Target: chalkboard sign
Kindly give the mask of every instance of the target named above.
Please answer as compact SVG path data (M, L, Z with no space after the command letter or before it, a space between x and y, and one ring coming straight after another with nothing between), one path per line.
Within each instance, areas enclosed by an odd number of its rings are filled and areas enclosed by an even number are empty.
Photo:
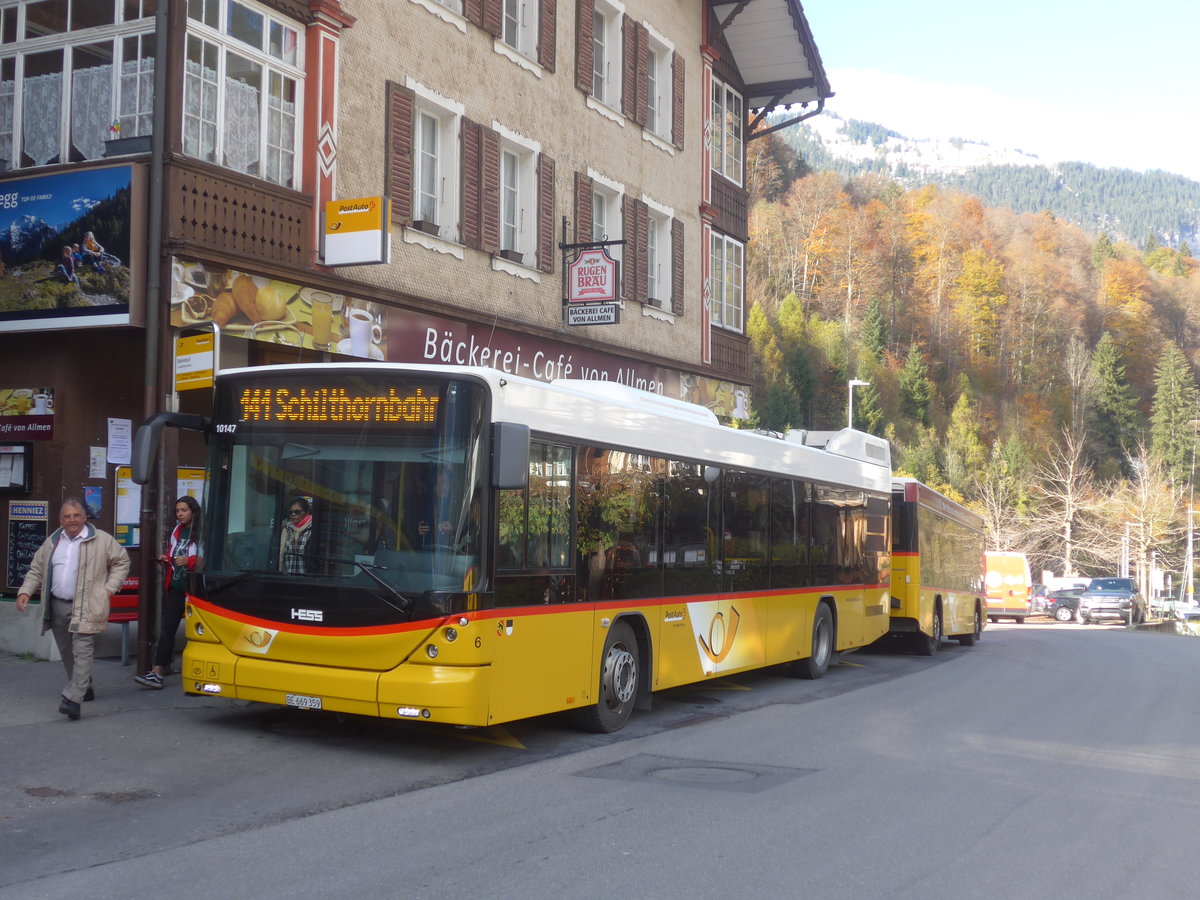
M46 520L23 520L10 518L9 525L8 556L8 587L19 588L37 550L46 539L48 532L48 524Z

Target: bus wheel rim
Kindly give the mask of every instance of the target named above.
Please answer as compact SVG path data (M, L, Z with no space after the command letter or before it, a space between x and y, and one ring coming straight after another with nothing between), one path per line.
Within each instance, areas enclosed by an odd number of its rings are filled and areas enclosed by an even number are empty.
M632 654L623 645L614 645L606 657L604 670L603 687L607 705L611 708L616 708L628 702L634 695L636 688L636 662Z

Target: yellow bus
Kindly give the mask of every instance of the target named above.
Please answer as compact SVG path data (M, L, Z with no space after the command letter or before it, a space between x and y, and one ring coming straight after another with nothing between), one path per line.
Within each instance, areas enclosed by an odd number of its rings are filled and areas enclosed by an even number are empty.
M217 375L212 418L163 413L145 423L135 442L135 479L147 478L162 426L203 428L211 445L203 540L204 565L188 585L183 682L186 693L364 715L468 726L484 726L569 710L590 730L615 731L657 691L764 666L787 664L797 676L821 678L836 653L868 645L888 631L890 454L886 441L854 431L771 436L726 428L705 408L608 382L539 382L484 368L345 364L230 369ZM307 529L301 550L287 536Z
M984 522L980 516L913 478L893 478L892 487L891 633L907 638L913 650L923 655L935 655L944 637L954 638L963 646L972 646L981 637L986 615L986 601L983 589Z

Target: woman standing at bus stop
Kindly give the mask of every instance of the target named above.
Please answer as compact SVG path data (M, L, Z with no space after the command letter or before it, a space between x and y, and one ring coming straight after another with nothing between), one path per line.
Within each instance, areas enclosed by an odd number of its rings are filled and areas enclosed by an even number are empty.
M158 638L155 645L154 664L149 672L135 677L135 681L144 686L161 690L164 678L169 672L174 655L175 638L184 608L187 573L195 569L199 558L198 536L200 512L200 505L193 497L184 495L176 501L175 510L177 522L169 538L167 551L158 559L165 569L164 592L160 618Z

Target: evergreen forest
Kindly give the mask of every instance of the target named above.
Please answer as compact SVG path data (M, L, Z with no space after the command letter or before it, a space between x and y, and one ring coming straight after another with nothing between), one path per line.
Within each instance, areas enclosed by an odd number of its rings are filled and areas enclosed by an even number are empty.
M1124 560L1146 589L1176 589L1185 563L1200 410L1195 364L1200 360L1200 266L1185 242L1170 246L1153 236L1134 244L1101 229L1091 233L1048 211L1021 213L944 184L907 186L884 173L844 176L798 155L784 132L753 137L747 147L751 218L746 277L747 330L755 360L755 427L779 431L790 428L837 429L846 423L849 379L870 382L854 391L855 426L890 439L895 471L918 477L984 515L990 548L1028 552L1035 572L1113 576ZM1155 584L1150 570L1169 573Z

